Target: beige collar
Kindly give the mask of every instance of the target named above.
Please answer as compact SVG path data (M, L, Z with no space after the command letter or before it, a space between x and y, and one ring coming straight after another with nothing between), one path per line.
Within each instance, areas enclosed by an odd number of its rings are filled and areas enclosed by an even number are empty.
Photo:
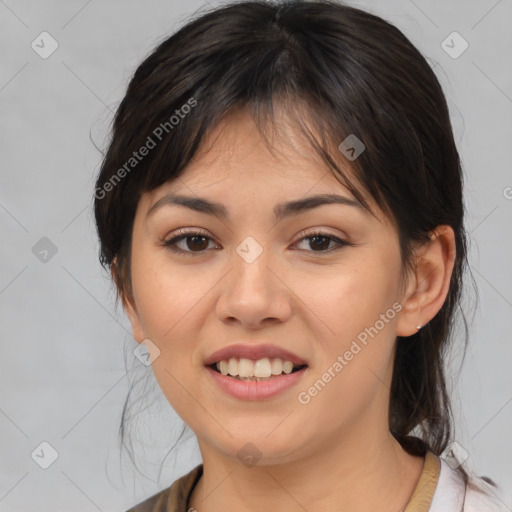
M441 463L440 458L430 451L426 452L423 470L418 481L411 498L404 512L427 512L429 511L439 478Z

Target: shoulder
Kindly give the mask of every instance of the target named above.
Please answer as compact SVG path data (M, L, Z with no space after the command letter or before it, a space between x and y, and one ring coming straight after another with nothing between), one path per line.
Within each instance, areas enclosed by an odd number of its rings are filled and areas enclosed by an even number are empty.
M202 464L200 464L186 474L179 478L169 487L150 497L125 512L187 512L187 505L189 497L195 485L201 476L203 468Z
M499 489L489 484L481 478L471 475L466 486L463 479L457 470L452 468L442 457L439 477L429 512L461 511L468 512L505 512L509 510L501 498Z
M465 509L468 512L505 512L510 510L506 505L499 489L491 485L481 478L475 477L471 477L468 483L466 492Z

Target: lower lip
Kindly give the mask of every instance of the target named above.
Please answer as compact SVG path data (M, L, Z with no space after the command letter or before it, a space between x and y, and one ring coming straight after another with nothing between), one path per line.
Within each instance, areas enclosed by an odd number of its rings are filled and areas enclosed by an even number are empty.
M208 374L223 391L238 399L253 400L258 400L273 397L297 384L302 377L307 367L295 372L288 374L283 374L266 381L248 381L238 380L224 375L216 371L209 367L204 367Z

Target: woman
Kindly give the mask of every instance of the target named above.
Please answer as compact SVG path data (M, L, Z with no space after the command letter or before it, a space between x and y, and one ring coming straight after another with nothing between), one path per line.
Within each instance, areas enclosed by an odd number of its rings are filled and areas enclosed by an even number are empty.
M252 1L229 4L200 16L159 45L137 69L116 114L110 143L96 184L95 211L103 264L109 267L137 342L146 348L157 382L169 403L196 435L204 462L164 490L129 511L302 510L398 511L419 512L501 510L494 486L468 473L454 438L443 363L459 303L466 261L466 238L463 219L462 172L443 93L431 67L399 30L374 15L329 1Z

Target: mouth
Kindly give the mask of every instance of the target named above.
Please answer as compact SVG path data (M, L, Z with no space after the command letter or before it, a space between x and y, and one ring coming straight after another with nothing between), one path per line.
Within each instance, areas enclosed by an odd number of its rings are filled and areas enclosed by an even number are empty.
M278 358L264 358L256 360L232 357L205 366L207 366L217 373L236 380L243 381L256 381L254 382L268 381L283 376L299 372L307 367L307 364L296 364L291 361Z
M304 376L309 367L308 361L281 346L270 344L239 344L226 346L207 356L203 363L207 378L210 383L227 394L239 400L265 400L275 398L296 386Z

